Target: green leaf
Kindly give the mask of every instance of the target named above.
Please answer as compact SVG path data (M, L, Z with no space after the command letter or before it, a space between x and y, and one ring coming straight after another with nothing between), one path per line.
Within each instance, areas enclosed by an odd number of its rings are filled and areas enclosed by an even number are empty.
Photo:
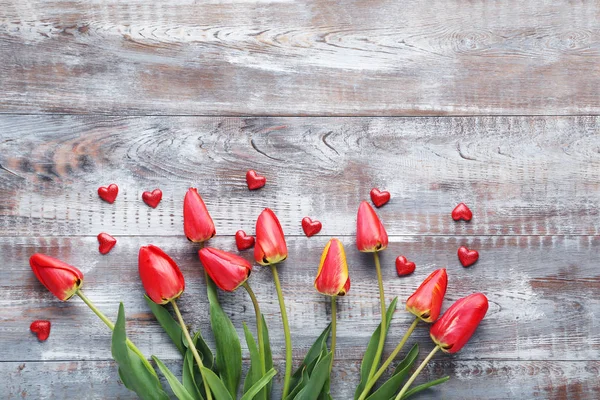
M145 299L156 319L171 339L182 355L185 355L185 349L182 329L176 320L174 319L166 308L153 302L146 294Z
M294 400L312 400L317 399L328 377L328 372L333 354L330 351L326 356L321 358L315 367L311 376L305 386L294 398Z
M441 384L449 380L450 379L449 375L439 379L433 380L423 384L419 385L408 391L402 396L402 399L405 399L412 395L413 395L433 386Z
M119 375L124 385L129 389L135 392L141 399L156 400L168 400L168 396L163 390L157 376L154 371L151 372L137 354L130 350L126 343L125 320L125 316L123 303L120 303L117 320L113 331L111 348L112 354L119 367Z
M331 329L331 324L329 324L323 331L313 344L307 353L303 361L299 366L292 376L290 382L290 387L295 388L300 380L301 380L304 369L308 366L315 360L319 357L324 343L326 343L330 333ZM310 375L312 369L308 371Z
M254 398L263 388L271 382L273 377L275 376L277 372L275 369L271 368L271 369L251 387L249 389L242 397L241 400L250 400Z
M201 357L204 366L210 369L213 369L214 361L214 357L212 352L206 343L202 336L200 331L197 331L192 339L198 352ZM187 339L186 341L185 337L183 342L186 349L186 353L191 352L187 343Z
M415 344L411 349L403 360L396 367L392 375L380 388L367 398L367 400L386 400L393 399L395 394L400 388L403 382L409 374L411 368L418 356L419 352L418 344Z
M216 286L206 274L207 280L207 291L210 304L210 311L211 327L215 338L216 346L216 364L219 375L223 383L232 398L236 397L242 373L242 357L240 341L236 331L231 321L222 309L218 300Z
M354 394L354 399L357 400L367 384L369 372L373 364L379 341L381 322L372 335L362 360L360 372L360 382ZM394 298L389 307L386 314L386 336L389 329L392 316L396 308L397 298Z
M188 349L185 354L184 359L182 371L182 383L186 388L191 395L197 400L204 400L200 389L196 383L193 353ZM200 382L202 382L201 377L200 378Z
M302 370L302 374L300 378L297 382L293 389L288 395L285 399L286 400L292 400L304 387L308 381L309 379L307 368L306 367ZM315 358L315 365L317 360Z
M267 325L263 314L262 317L263 337L265 356L265 368L267 371L273 368L273 361L271 349L270 344L270 340ZM270 399L271 395L272 384L272 380L269 380L266 389L266 394L268 399Z
M259 350L255 341L246 324L244 322L243 327L247 344L250 354L251 364L245 379L244 384L244 394L257 382L261 379L261 361L260 357ZM257 399L266 400L266 394L263 390L258 397L257 395Z
M176 397L180 400L194 400L194 398L187 390L182 384L175 376L166 366L165 364L156 357L152 356L153 359L162 373L165 377L171 388Z
M218 376L211 370L205 367L201 367L202 374L204 375L208 385L215 397L215 399L222 400L233 400L233 399L228 390L224 384Z

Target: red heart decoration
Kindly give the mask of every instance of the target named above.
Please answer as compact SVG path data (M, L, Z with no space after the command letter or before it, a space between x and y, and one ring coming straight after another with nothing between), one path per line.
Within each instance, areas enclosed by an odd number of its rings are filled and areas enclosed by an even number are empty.
M468 267L472 265L477 261L479 257L479 253L475 250L470 250L466 247L465 246L461 246L458 250L458 257L463 267Z
M254 245L255 241L254 237L246 234L244 230L238 230L235 235L236 244L239 251L241 251L250 248Z
M310 237L318 233L319 233L322 228L322 223L316 220L314 221L308 217L304 217L302 220L302 227L304 232L307 237Z
M36 333L38 340L43 341L47 340L49 336L51 328L51 322L47 320L36 320L31 323L30 328L32 332Z
M399 276L409 275L410 274L414 272L416 267L415 263L413 262L408 261L406 257L404 256L398 256L395 263L396 265L396 269Z
M451 214L454 221L458 221L462 219L462 220L469 221L471 220L473 215L472 212L467 205L463 203L459 203L454 209Z
M107 233L100 233L97 237L99 244L99 252L102 254L106 254L111 251L111 250L115 245L117 241L114 237Z
M246 177L247 185L250 190L255 190L263 187L266 183L266 177L258 175L255 170L248 170L246 174Z
M149 206L153 208L157 207L162 198L162 192L160 189L156 189L151 192L146 191L142 193L142 198L145 203Z
M98 194L100 198L109 203L113 203L115 200L117 196L118 192L118 186L115 184L111 184L107 187L102 187L98 188Z
M375 206L379 208L380 207L384 205L390 200L391 196L389 192L387 191L381 191L377 188L373 188L370 193L370 195L371 199Z

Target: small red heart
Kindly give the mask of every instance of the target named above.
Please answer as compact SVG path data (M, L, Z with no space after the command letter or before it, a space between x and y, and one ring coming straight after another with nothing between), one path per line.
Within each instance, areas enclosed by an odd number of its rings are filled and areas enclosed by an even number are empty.
M304 232L307 237L310 237L320 232L322 228L322 223L316 220L314 221L308 217L304 217L302 220L302 227Z
M238 230L235 235L236 244L239 251L241 251L250 248L254 245L255 241L254 237L246 234L244 230Z
M98 188L98 194L100 198L109 203L113 203L115 200L118 194L118 186L115 184L111 184L107 187L102 187Z
M43 341L47 340L49 336L51 328L51 322L47 320L36 320L31 323L30 328L32 332L36 333L38 340Z
M405 256L398 256L395 263L396 263L396 269L399 276L402 276L412 274L415 270L416 266L414 262L409 262Z
M465 246L461 246L458 250L458 257L461 263L464 267L468 267L472 265L477 261L479 257L479 253L475 250L470 250L466 247Z
M370 193L370 196L372 201L377 208L381 207L387 203L390 199L391 195L388 191L381 191L377 188L373 188Z
M106 254L111 251L111 250L115 245L117 241L114 237L107 233L100 233L97 237L99 244L99 252L102 254Z
M473 215L472 212L467 205L463 203L459 203L454 209L451 214L454 221L458 221L462 219L462 220L469 221L471 220Z
M149 206L153 208L157 207L162 198L162 192L160 189L156 189L151 192L146 191L142 193L142 198L145 203Z
M250 190L255 190L263 187L266 183L266 177L259 175L253 170L248 170L246 176L247 185Z

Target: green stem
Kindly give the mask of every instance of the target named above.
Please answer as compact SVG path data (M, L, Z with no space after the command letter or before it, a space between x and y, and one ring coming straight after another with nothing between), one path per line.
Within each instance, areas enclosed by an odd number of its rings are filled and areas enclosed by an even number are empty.
M368 381L359 399L360 400L364 400L367 396L374 385L394 359L403 347L410 336L416 327L419 321L419 318L415 318L415 319L407 331L402 339L399 343L394 350L386 360L381 367L375 374L372 379Z
M377 252L374 252L374 257L378 281L380 302L381 310L381 323L380 336L378 346L376 352L368 377L367 382L371 380L375 373L379 364L383 350L386 336L387 332L386 309L382 276L381 271L381 267L379 257Z
M285 399L288 395L290 383L292 367L292 346L289 326L286 309L277 270L275 264L270 265L274 278L280 309L284 331L286 351L286 363L282 399Z
M330 366L329 371L329 376L331 376L335 354L336 344L336 336L337 304L337 296L331 296L331 310L332 328L331 333L332 337L331 344L331 349L332 357Z
M204 381L207 399L212 400L211 390L210 390L208 382L205 377L204 373L202 372L203 364L202 360L199 355L193 341L185 324L179 309L176 303L175 299L170 301L172 305L181 327L185 337L188 343L188 347L191 351L200 369L203 381Z
M114 323L99 310L95 306L82 292L80 289L76 293L91 310L108 326L111 331L114 331ZM139 356L142 361L149 371L153 373L153 375L157 376L156 372L150 363L139 349L135 345L134 343L129 340L129 338L126 338L126 343L131 350Z
M259 350L261 365L261 373L263 377L266 373L265 352L264 340L263 337L262 316L257 299L253 291L247 281L243 285L250 297L254 306L256 318L257 328L257 333L259 345Z
M436 346L422 362L402 388L398 395L396 396L395 400L400 400L409 388L416 378L426 365L440 348L439 346Z

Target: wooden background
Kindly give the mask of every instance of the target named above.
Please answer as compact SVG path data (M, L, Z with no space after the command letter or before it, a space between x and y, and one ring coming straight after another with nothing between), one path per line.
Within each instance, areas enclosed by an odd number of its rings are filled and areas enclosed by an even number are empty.
M37 282L28 265L29 255L40 251L63 259L85 272L84 292L113 319L120 301L125 301L130 337L146 355L155 354L177 370L181 358L148 311L137 275L137 248L150 242L160 246L179 262L188 284L180 303L186 320L211 340L203 274L194 246L182 235L182 197L189 186L198 187L216 223L218 236L210 245L234 251L234 231L254 232L254 221L264 206L274 208L287 234L290 258L279 268L289 311L296 363L330 319L328 302L311 287L323 246L331 236L340 237L346 246L353 284L349 295L341 299L333 391L336 399L351 399L364 347L380 316L372 257L358 253L354 244L356 210L373 186L392 191L392 201L378 211L390 235L390 247L382 255L387 300L400 296L386 349L389 353L411 321L402 303L434 268L447 267L450 282L445 304L478 290L491 300L488 315L468 345L455 356L439 355L426 370L424 379L450 374L451 381L418 397L424 399L597 399L600 388L600 273L597 266L600 243L600 5L593 1L348 1L241 0L196 2L181 0L166 2L101 0L62 2L0 0L0 398L134 398L120 383L110 355L110 333L79 299L60 303ZM258 266L251 279L269 323L277 367L283 372L283 338L271 272ZM241 334L242 320L254 329L252 305L245 292L222 293L221 302ZM33 319L51 319L53 326L49 340L41 344L28 330ZM480 251L480 261L467 270L459 265L455 252L463 244ZM400 279L395 272L393 259L401 253L418 264L414 275ZM247 190L244 177L250 167L267 176L267 187L253 193ZM119 244L106 257L98 254L96 236L102 230L116 236ZM314 238L303 237L300 221L306 215L323 221L323 231ZM472 208L475 218L469 223L451 221L450 210L462 200ZM121 190L113 205L98 200L96 188L114 182ZM157 209L150 209L140 199L142 191L162 188L165 197ZM433 347L423 324L412 337L426 352ZM277 375L274 393L279 393L282 377Z

